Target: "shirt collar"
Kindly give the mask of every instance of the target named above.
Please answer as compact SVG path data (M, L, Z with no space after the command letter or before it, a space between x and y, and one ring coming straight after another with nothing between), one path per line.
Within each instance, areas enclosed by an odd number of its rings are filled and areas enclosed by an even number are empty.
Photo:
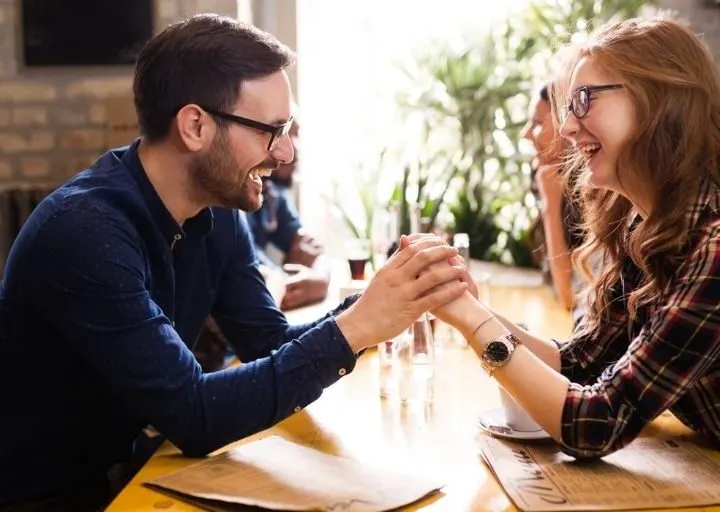
M138 155L138 148L142 139L137 138L128 148L122 158L123 163L137 183L140 192L149 210L152 217L169 245L188 237L200 239L205 236L212 230L213 222L213 214L211 208L205 208L196 215L188 220L181 226L177 223L162 201L146 174Z

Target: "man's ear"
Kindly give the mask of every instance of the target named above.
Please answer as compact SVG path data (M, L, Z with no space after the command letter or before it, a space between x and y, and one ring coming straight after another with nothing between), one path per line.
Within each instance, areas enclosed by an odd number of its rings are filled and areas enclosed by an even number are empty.
M196 105L192 104L188 104L179 110L175 117L175 122L179 137L182 142L189 152L196 152L210 146L214 137L217 126L210 116L202 109Z

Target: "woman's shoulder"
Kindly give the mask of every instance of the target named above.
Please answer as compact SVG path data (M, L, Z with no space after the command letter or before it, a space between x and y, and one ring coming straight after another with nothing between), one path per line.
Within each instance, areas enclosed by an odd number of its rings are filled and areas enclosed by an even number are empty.
M691 240L691 246L692 248L690 256L706 258L716 251L720 257L720 214L715 216L704 219L695 226Z
M698 231L708 233L716 233L718 225L720 225L720 185L717 184L710 180L703 180L700 184L696 199L687 212L687 219L690 226Z
M680 269L680 273L692 281L701 280L708 278L716 282L720 274L720 212L706 212L695 225L690 236L688 247L690 249L685 253Z

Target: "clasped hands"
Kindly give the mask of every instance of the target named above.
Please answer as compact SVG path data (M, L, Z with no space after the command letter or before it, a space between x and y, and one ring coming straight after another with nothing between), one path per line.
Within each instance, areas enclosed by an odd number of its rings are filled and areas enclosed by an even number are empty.
M457 250L436 235L418 234L402 237L399 249L376 274L361 297L349 308L337 316L336 321L351 347L355 352L393 338L409 327L421 314L430 311L442 321L458 327L477 303L477 289L462 259L457 255Z

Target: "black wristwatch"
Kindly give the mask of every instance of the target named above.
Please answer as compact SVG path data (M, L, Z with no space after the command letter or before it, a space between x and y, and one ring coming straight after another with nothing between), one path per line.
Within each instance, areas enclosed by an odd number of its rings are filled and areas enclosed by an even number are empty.
M509 362L516 347L520 345L520 341L513 333L509 333L493 339L486 344L482 355L480 359L481 364L488 375L492 375L494 370L505 365Z

